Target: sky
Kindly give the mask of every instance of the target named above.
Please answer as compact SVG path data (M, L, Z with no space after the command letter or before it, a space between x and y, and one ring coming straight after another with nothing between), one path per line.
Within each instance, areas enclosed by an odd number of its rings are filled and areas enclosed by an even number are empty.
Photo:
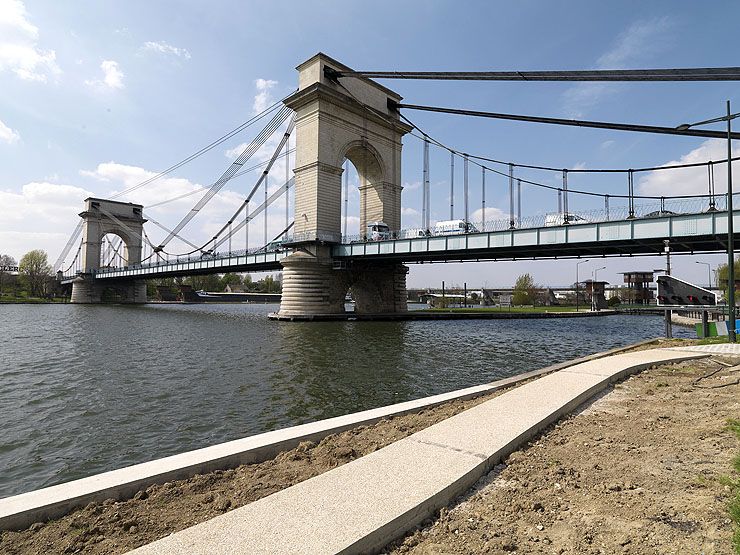
M618 69L737 66L735 35L740 4L730 1L707 4L688 1L550 2L344 1L301 2L197 1L0 0L0 252L18 259L30 249L44 249L53 263L74 229L87 196L107 198L140 183L204 147L296 89L298 64L321 51L355 69L412 71ZM673 126L723 115L727 99L740 109L737 83L543 83L397 81L382 81L410 103L546 116ZM459 151L512 162L566 168L633 168L721 159L727 155L723 141L499 121L409 111L405 114L424 132ZM148 215L173 227L201 196L196 193L150 209L146 207L202 189L216 180L267 122L263 120L166 176L118 198L144 205ZM410 265L409 287L439 286L441 281L473 287L511 285L519 274L529 272L541 285L565 285L575 281L575 260ZM182 235L200 245L231 216L260 175L257 169L229 182L184 230ZM648 172L636 175L636 193L646 195L699 194L707 192L705 168L669 172ZM419 226L421 219L422 146L418 139L406 136L403 149L403 228ZM432 221L449 219L449 153L432 147L430 167ZM602 258L580 265L581 280L599 267L598 279L621 283L621 271L663 268L662 258ZM570 174L569 187L614 194L626 193L625 174ZM706 262L716 267L726 255L673 257L674 275L704 285L708 280ZM522 217L557 212L556 193L525 185L522 194ZM487 175L487 218L508 216L508 181L501 176ZM358 232L359 204L356 173L352 172L347 216L349 233ZM269 240L285 227L285 203L281 199L267 212ZM480 214L480 167L470 166L471 220ZM570 194L570 210L578 214L602 208L601 200ZM518 170L517 176L558 186L560 173ZM456 162L455 218L462 218L462 162ZM263 220L258 216L249 228L250 247L264 245ZM283 184L286 169L282 157L272 170L267 189L273 191ZM280 137L272 137L246 166L268 160ZM165 234L149 223L146 230L155 243ZM716 172L716 191L726 190L725 172ZM172 251L191 250L174 239ZM233 248L243 248L245 238L238 237Z

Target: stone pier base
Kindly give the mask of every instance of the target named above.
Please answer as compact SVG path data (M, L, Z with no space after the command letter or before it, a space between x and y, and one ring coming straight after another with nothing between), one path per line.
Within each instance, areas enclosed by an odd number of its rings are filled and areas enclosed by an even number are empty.
M360 263L353 265L350 271L352 296L355 301L355 312L359 314L393 314L407 311L406 276L408 272L408 268L402 264L388 263Z
M146 288L146 281L138 280L121 282L97 281L89 275L80 275L72 284L71 302L78 304L97 304L107 302L132 304L147 303Z
M327 316L343 314L346 291L349 285L346 270L333 270L329 247L316 245L293 253L281 261L283 268L281 305L277 317L288 318L310 319L315 316Z
M299 250L282 260L283 272L281 307L275 317L279 319L298 320L329 319L345 315L345 295L351 291L355 304L355 313L360 314L395 314L407 311L406 275L408 270L403 264L355 262L349 267L341 267L332 260L329 246L312 246Z

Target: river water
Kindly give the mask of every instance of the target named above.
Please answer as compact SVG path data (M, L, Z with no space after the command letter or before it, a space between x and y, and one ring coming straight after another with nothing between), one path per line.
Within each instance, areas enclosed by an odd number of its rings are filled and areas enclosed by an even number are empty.
M230 304L196 305L167 305L133 306L41 305L0 305L0 498L185 451L271 430L485 383L590 353L662 335L662 318L655 316L614 316L578 319L291 323L269 321L265 316L278 305ZM691 336L690 330L674 328L676 335Z

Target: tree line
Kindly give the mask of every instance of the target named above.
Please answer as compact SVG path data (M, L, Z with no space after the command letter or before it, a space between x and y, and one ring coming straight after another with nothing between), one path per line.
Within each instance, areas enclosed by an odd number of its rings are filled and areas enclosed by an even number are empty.
M0 296L46 298L53 297L61 293L58 283L52 273L52 269L48 262L48 256L45 251L37 249L27 252L18 263L12 256L5 254L0 254Z
M229 287L233 290L248 292L271 293L281 293L281 280L272 275L268 275L258 281L253 281L252 276L248 274L227 273L222 275L218 274L191 276L180 278L162 278L148 281L148 296L154 298L157 294L157 287L169 287L174 293L181 285L190 285L195 291L222 292Z

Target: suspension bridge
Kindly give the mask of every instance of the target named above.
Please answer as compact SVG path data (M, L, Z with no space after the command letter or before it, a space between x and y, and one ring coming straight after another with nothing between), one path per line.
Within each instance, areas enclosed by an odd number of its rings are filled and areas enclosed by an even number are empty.
M403 104L399 95L370 78L447 78L553 80L551 72L464 74L413 74L357 72L319 53L299 66L299 90L184 160L109 199L88 198L78 224L54 266L61 283L72 284L72 303L98 303L107 289L114 289L122 302L146 302L146 279L217 273L283 270L283 291L279 319L311 319L343 314L345 294L351 289L358 312L375 314L405 312L407 263L655 255L663 253L666 239L674 253L704 253L726 251L728 237L728 195L715 192L715 169L727 168L728 160L632 169L566 169L510 162L462 152L427 134L405 115L415 109L464 115L613 129L625 128L623 124L561 120ZM115 200L157 180L250 126L268 121L214 184L147 207ZM186 239L182 231L229 181L254 169L263 170L237 210L204 245ZM423 142L421 225L408 229L401 226L401 148L405 134ZM635 176L645 172L665 172L706 166L706 194L667 197L635 195ZM432 147L450 153L450 221L463 223L454 232L432 224L429 152ZM740 80L738 67L697 70L643 70L651 73L579 72L570 79L597 80L621 79L684 80ZM623 174L623 192L601 193L569 187L573 174L585 172ZM486 219L486 177L496 176L508 182L508 218ZM522 216L522 188L549 189L557 199L557 213ZM147 209L197 194L202 196L172 229L153 219ZM356 168L360 183L360 234L347 233L348 161ZM638 125L645 132L720 138L738 138L735 133ZM284 229L268 242L267 211L277 203L285 204ZM517 175L523 168L557 172L560 185L547 184ZM463 216L455 221L455 163L462 164ZM591 198L601 205L595 210L571 210L568 198L574 194ZM263 218L262 245L250 249L249 233L258 215ZM267 162L245 167L271 138L276 145ZM472 172L479 173L480 209L471 205ZM281 159L285 169L278 188L269 193L268 181L276 178L273 167ZM162 241L151 241L144 224L164 233ZM182 252L172 252L172 240L188 247ZM472 207L481 221L472 221ZM287 162L294 156L292 175ZM732 213L736 225L740 214Z

